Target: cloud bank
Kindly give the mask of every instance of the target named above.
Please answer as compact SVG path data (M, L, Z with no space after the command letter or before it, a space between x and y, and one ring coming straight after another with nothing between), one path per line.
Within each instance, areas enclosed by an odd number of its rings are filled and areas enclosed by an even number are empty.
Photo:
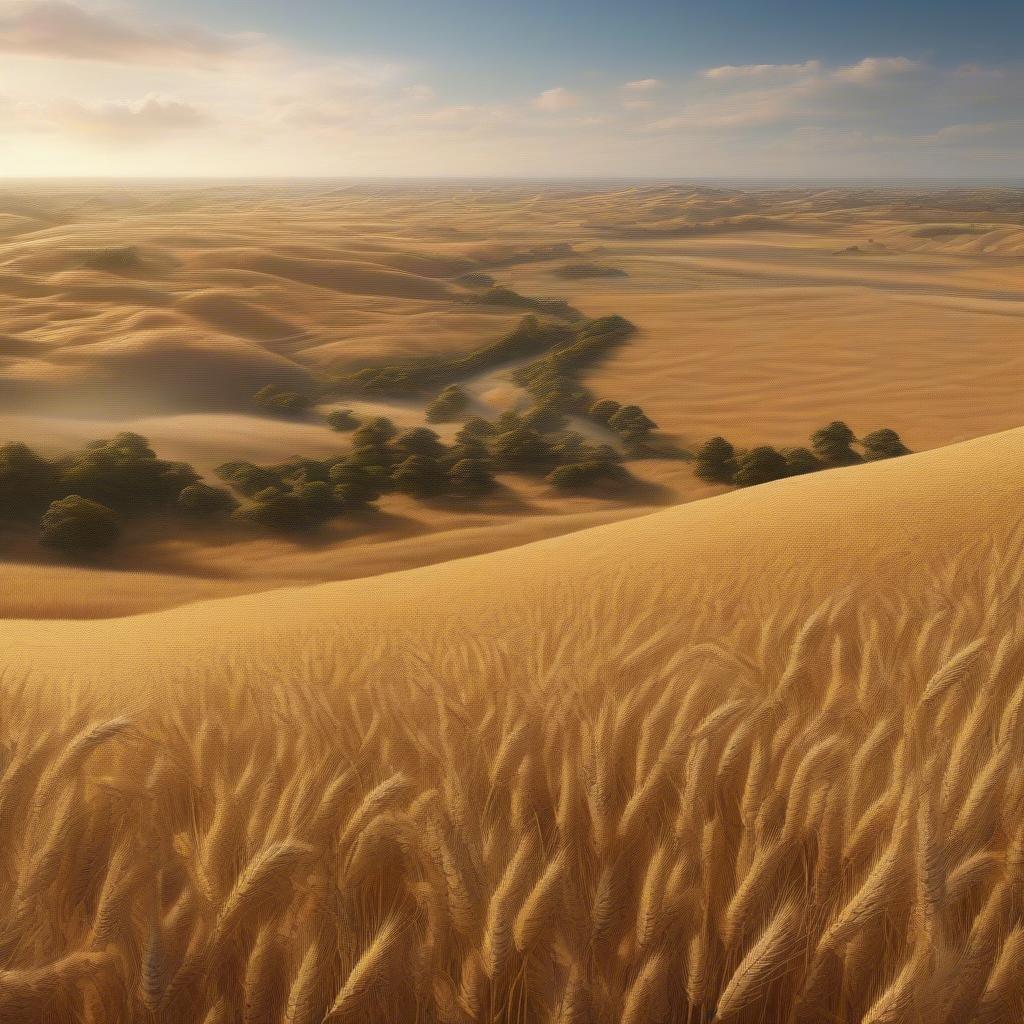
M513 88L482 101L475 89L446 84L440 69L382 55L320 52L240 27L235 34L149 17L128 8L102 8L83 0L0 0L0 167L10 175L83 174L477 175L784 176L996 176L1011 173L1024 155L1020 110L1024 68L967 63L938 67L914 54L872 54L835 66L810 53L804 60L682 68L675 76L637 67L632 78L595 72Z

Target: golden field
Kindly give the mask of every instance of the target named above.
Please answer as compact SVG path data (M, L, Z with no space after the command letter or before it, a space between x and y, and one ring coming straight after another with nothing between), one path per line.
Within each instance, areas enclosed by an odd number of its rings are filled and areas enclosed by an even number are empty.
M1019 430L926 454L772 484L518 549L376 579L221 601L105 623L9 623L4 632L3 813L24 826L4 833L1 1007L8 1020L165 1021L1007 1021L1021 1015L1024 932L1024 832L1021 828L1022 567L1017 519L1024 446Z
M282 422L254 414L250 395L265 382L354 366L381 355L462 350L506 332L517 316L460 300L456 276L482 270L525 295L563 297L589 315L627 315L640 331L585 378L593 392L639 403L684 447L719 432L741 444L797 444L829 420L897 429L917 454L730 491L698 482L686 460L636 462L649 502L561 496L522 476L471 511L388 496L372 530L341 523L314 541L190 532L136 534L108 560L77 568L16 552L5 565L0 650L0 1021L18 1024L399 1024L702 1024L734 1022L1000 1024L1024 1016L1024 647L1022 529L1024 430L1019 429L1020 197L1012 191L686 189L674 186L91 186L6 185L0 193L0 386L3 434L54 448L131 428L206 471L226 458L272 459L332 452L340 440L318 422ZM476 398L497 412L515 391L501 375L483 382ZM582 262L618 267L626 276L564 277L564 267ZM418 424L418 406L344 403Z

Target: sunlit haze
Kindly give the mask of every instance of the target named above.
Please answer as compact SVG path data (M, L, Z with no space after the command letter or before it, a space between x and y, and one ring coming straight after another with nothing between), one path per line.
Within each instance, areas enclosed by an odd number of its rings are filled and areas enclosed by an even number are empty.
M464 0L327 3L323 0L159 4L145 0L0 0L0 174L7 176L383 176L847 178L1013 178L1024 154L1024 66L1018 56L1024 12L1010 3L782 4L684 2L507 4L499 10Z

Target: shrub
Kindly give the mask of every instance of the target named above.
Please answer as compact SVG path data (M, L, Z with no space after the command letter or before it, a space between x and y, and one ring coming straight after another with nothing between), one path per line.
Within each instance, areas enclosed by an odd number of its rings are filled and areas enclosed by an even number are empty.
M0 519L17 519L37 516L54 496L58 476L53 465L24 444L10 443L0 447Z
M377 500L387 485L387 471L381 466L372 467L354 464L346 460L333 466L330 471L330 482L334 488L335 496L339 498L339 488L344 488L341 497L344 505L349 508L359 505L364 505Z
M72 494L51 504L40 520L40 543L71 555L87 555L109 547L115 543L121 533L119 522L113 510L97 502L76 494Z
M873 461L901 456L912 453L910 449L903 443L900 437L895 431L888 428L882 428L865 436L861 442L864 449L864 460Z
M443 423L457 420L466 410L470 403L470 398L467 392L458 385L451 385L443 390L433 402L428 405L425 412L426 422L435 423Z
M491 447L494 457L502 468L515 471L538 471L546 467L551 459L551 449L540 433L528 427L523 426L504 431L494 438Z
M404 431L393 440L392 446L400 459L415 455L437 460L443 454L445 449L436 432L426 427L418 427Z
M604 461L587 461L567 464L554 469L546 478L547 482L562 491L585 491L623 485L631 479L625 468L617 463Z
M223 464L215 469L216 476L230 485L247 497L254 497L260 492L270 488L284 490L280 474L246 461L237 461Z
M327 424L334 430L338 432L348 432L357 429L359 425L359 420L353 413L351 409L337 409L327 413L326 420Z
M237 507L237 502L229 491L199 482L183 488L178 496L177 503L180 509L191 516L214 517L227 515Z
M760 446L740 454L736 460L736 470L734 481L738 486L753 486L782 478L787 475L786 461L779 451L769 446Z
M544 403L533 407L522 417L523 424L542 433L552 433L563 429L566 425L567 421L557 404Z
M783 453L786 464L788 476L798 476L818 471L824 468L820 460L808 449L804 447L785 449Z
M461 429L455 434L456 443L465 443L466 438L485 438L493 436L497 431L494 423L481 417L472 417L466 421Z
M818 430L811 437L811 445L814 453L826 467L853 465L862 461L861 457L851 447L856 438L850 428L841 421L834 421L828 426Z
M657 424L643 413L642 409L635 404L622 407L609 418L608 425L627 441L633 443L645 440L653 430L657 429Z
M277 530L301 530L311 525L308 510L298 496L293 493L282 492L274 488L269 488L255 496L253 502L235 512L236 518L261 526Z
M438 495L446 489L446 478L443 468L437 460L427 456L413 454L404 459L392 472L391 478L394 488L398 491L419 498L425 498Z
M720 435L707 440L696 453L695 462L695 474L705 482L729 484L733 483L736 471L735 449L731 443Z
M589 416L596 421L607 426L612 417L622 408L620 403L610 399L602 399L593 404L588 411Z
M307 412L310 407L311 403L308 397L296 391L283 389L277 385L267 385L255 394L253 399L256 405L263 410L276 415L297 416Z
M446 467L451 468L457 463L465 459L481 460L486 462L490 460L490 450L484 441L474 436L457 438L457 443L447 449L440 460Z
M169 506L175 503L182 489L200 480L199 476L188 464L158 459L143 436L124 431L112 439L89 442L84 448L57 461L58 485L65 494L74 493L123 511L135 511L146 505Z
M495 480L488 463L484 459L470 458L463 458L452 466L448 473L448 480L450 488L456 493L471 496L480 495L491 491L495 486Z
M316 480L300 484L293 492L303 507L307 515L313 519L325 519L337 511L332 485L323 481Z
M374 417L362 424L353 435L353 444L356 448L373 447L383 447L395 437L398 432L393 422L385 417Z

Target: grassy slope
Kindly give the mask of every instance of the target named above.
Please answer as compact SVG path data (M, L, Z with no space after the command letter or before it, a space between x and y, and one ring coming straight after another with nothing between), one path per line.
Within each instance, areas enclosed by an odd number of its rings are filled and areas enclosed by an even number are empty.
M4 1020L381 1022L646 1021L1002 1021L1020 1017L1024 944L1024 831L1020 826L1024 629L1017 519L1024 431L901 460L774 485L499 554L363 581L240 598L100 624L5 624L8 699L0 733L2 811L23 825L0 836L0 1015Z

